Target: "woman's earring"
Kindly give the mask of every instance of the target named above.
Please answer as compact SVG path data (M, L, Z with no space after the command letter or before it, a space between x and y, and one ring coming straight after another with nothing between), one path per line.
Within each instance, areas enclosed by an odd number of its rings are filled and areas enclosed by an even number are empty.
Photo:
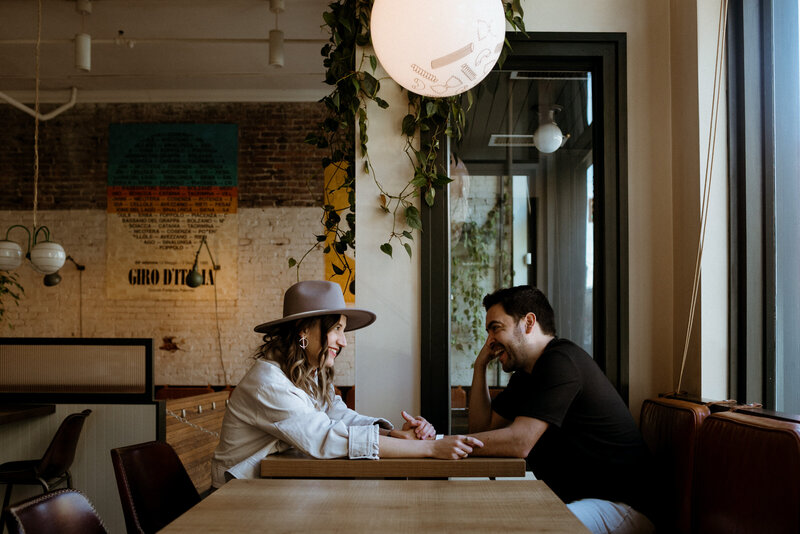
M308 345L308 340L305 334L301 334L300 337L299 342L298 342L301 348L306 349Z

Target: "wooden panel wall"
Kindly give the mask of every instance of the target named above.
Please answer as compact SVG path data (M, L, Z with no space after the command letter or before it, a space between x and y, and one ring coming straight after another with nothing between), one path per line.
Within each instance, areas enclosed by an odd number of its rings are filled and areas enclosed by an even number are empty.
M176 451L198 491L202 494L211 487L210 466L211 458L218 443L227 400L231 391L222 391L166 401L166 440Z

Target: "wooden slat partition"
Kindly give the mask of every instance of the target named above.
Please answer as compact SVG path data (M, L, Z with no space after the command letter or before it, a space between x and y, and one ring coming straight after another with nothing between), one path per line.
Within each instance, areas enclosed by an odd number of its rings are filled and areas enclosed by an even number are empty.
M194 484L201 494L211 487L211 458L218 443L223 418L230 391L216 392L166 401L166 440L176 451ZM176 416L187 419L188 423L179 420Z

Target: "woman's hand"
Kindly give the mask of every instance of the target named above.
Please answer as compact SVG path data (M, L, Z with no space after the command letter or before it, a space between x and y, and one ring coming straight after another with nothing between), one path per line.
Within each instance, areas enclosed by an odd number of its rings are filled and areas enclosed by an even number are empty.
M483 447L483 443L479 440L471 436L457 435L450 435L434 441L432 444L433 448L432 457L442 459L458 460L466 457L473 452L474 448L478 448Z
M435 439L436 435L435 428L426 420L420 416L414 417L402 410L401 414L405 421L401 431L413 430L413 436L405 439ZM391 434L394 437L402 437Z

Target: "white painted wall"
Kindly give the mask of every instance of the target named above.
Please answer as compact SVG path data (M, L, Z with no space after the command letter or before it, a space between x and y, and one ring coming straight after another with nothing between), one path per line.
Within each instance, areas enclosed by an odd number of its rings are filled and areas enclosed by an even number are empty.
M677 330L685 326L685 310L674 308L675 265L694 264L694 257L674 256L675 242L692 241L690 229L675 236L674 217L683 217L686 206L673 202L673 182L688 183L693 191L699 191L699 165L693 173L673 174L673 145L691 144L687 150L699 156L696 133L691 140L673 134L673 84L689 83L688 94L695 93L695 100L711 101L705 84L698 86L698 71L684 73L687 79L672 78L672 66L684 64L686 48L671 49L672 39L684 39L680 32L670 32L672 3L696 7L695 0L562 0L556 1L522 0L528 31L623 32L627 34L628 184L629 234L629 302L630 406L636 417L643 399L675 388L676 360L683 346L676 347ZM377 249L391 222L379 215L369 177L358 175L358 304L365 307L378 306L379 322L357 338L359 356L356 369L359 409L391 416L400 408L419 405L419 270L399 255L391 261ZM382 179L401 182L409 177L398 126L406 108L401 98L388 90L392 84L384 79L381 88L392 105L385 113L370 112L370 150ZM715 53L706 49L706 32L716 33L716 24L711 29L704 18L700 26L702 50L694 49L695 59ZM714 276L719 261L706 269L706 276ZM717 158L725 158L724 153L718 149ZM689 51L695 37L689 36ZM707 369L709 376L718 370Z
M402 119L407 112L407 97L380 68L375 76L381 80L380 96L389 103L389 108L382 110L371 103L368 107L368 149L376 177L365 174L361 160L356 162L357 253L356 258L356 306L374 311L378 320L371 326L358 332L356 338L356 410L362 413L389 418L395 425L402 425L401 410L420 413L420 290L419 234L415 234L411 260L398 241L393 241L394 255L392 259L378 249L388 239L392 226L391 216L379 209L378 198L380 193L373 178L377 178L387 192L398 193L405 185L414 169L404 152L405 138L400 134Z

